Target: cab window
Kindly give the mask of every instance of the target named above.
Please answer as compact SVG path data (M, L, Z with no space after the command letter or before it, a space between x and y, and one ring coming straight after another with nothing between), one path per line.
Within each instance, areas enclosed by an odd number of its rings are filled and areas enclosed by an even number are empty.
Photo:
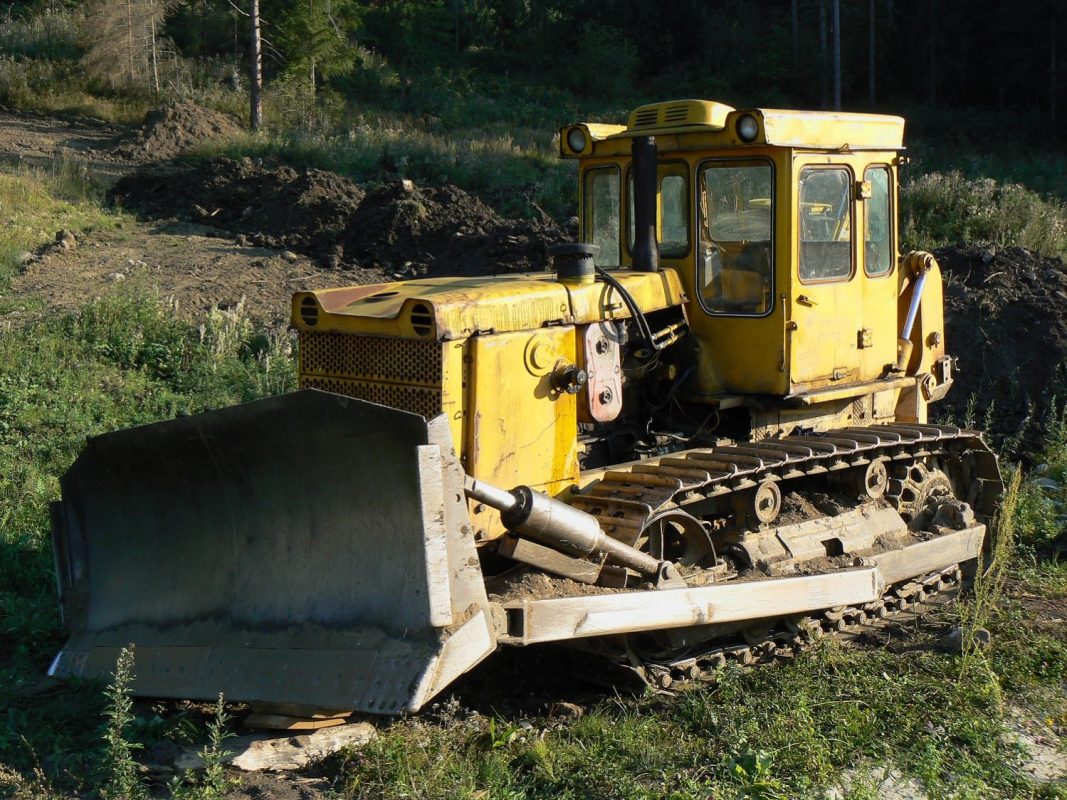
M801 170L799 180L799 274L802 282L818 282L848 280L852 272L851 192L852 184L850 171L846 168L807 167Z
M773 267L772 239L774 214L773 169L767 161L734 161L706 162L699 170L700 239L697 257L698 284L704 308L713 314L765 315L771 311L773 296Z
M661 256L667 258L682 258L689 252L689 192L688 171L686 165L666 163L659 166L659 251ZM632 171L628 174L628 247L632 252L635 236L633 175Z
M585 241L601 248L594 261L597 266L620 266L620 175L618 167L610 166L590 169L586 172L583 193L583 214L585 229Z
M890 181L889 169L884 166L868 167L864 174L864 179L871 185L871 196L864 203L864 261L866 274L873 277L885 275L891 271L895 260L893 250Z

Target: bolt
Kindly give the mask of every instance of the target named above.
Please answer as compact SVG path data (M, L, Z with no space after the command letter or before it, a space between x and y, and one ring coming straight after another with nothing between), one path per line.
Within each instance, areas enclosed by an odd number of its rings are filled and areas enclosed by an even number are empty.
M609 388L605 388L599 395L599 399L602 404L606 405L612 402L613 398L613 394Z
M602 339L598 339L595 345L595 351L601 355L606 353L608 349L608 344L606 340Z

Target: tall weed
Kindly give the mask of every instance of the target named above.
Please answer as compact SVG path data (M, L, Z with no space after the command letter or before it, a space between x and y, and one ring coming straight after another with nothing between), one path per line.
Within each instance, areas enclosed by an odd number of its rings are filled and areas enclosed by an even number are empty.
M1045 198L1017 183L1001 183L990 178L969 179L958 171L945 173L935 172L920 176L902 189L901 195L903 239L907 248L929 248L962 241L991 242L999 247L1020 246L1049 255L1067 256L1067 206L1057 200Z
M104 733L104 767L106 775L101 795L107 800L140 800L148 795L139 773L139 767L132 754L142 746L129 738L129 730L135 720L130 690L133 681L134 655L133 645L121 649L117 662L112 683L105 690L107 723Z

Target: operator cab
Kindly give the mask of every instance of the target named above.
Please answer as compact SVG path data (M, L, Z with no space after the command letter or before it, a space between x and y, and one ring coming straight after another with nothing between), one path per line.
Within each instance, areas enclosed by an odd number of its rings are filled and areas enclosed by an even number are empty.
M849 387L871 389L871 383L888 379L895 361L898 332L898 297L907 276L898 274L897 181L904 121L895 116L760 109L738 110L714 101L687 100L641 106L631 114L627 125L579 124L561 130L561 156L579 161L581 239L598 246L597 266L607 269L635 269L635 193L631 142L647 137L654 141L657 155L656 228L661 266L678 271L688 297L687 312L696 343L698 366L685 393L694 400L718 401L737 396L799 397Z

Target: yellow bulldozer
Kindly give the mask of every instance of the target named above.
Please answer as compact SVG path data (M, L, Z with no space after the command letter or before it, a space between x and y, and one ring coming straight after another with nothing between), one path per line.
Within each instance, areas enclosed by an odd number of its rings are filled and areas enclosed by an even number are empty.
M732 108L719 102L688 100L639 106L624 125L573 124L559 132L560 156L578 161L579 241L552 247L551 269L537 273L413 280L297 293L291 319L299 334L299 392L95 437L66 474L52 517L61 608L71 637L51 666L54 675L107 677L122 646L136 644L136 694L178 698L214 698L388 714L413 712L497 649L557 642L598 652L660 684L712 676L722 664L770 659L818 634L885 617L965 579L980 559L1003 488L996 458L977 432L928 423L928 407L952 386L954 361L945 347L940 268L929 253L898 253L898 192L904 120L895 116Z

